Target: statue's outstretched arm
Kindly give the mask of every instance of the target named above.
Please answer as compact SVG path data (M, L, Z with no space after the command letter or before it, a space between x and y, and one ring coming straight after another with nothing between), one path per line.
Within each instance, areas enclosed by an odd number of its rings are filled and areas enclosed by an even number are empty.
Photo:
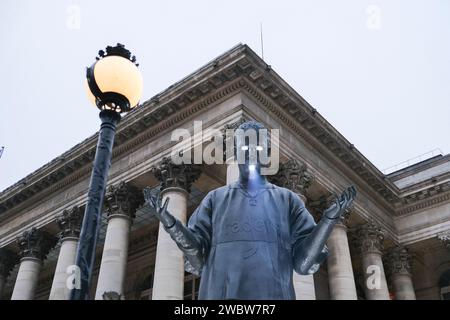
M162 206L161 206L159 194L156 195L152 193L150 189L146 188L144 190L144 196L146 203L154 209L154 216L160 221L164 228L166 230L189 261L194 269L201 270L205 260L205 250L203 245L199 239L195 236L194 232L184 225L167 210L169 198L167 198Z
M346 209L350 207L356 195L356 189L352 186L342 193L342 195L333 202L328 209L323 212L321 220L314 228L311 233L304 238L297 246L293 248L294 266L296 272L303 275L315 273L326 258L328 254L326 243L333 228Z

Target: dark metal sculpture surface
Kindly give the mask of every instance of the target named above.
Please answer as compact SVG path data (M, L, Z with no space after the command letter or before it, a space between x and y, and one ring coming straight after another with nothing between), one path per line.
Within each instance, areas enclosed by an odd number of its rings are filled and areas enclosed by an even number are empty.
M356 190L353 186L346 189L323 213L322 218L317 225L302 201L296 193L268 182L260 173L261 166L259 161L253 169L249 166L249 156L239 166L240 174L238 182L216 189L208 193L200 205L191 216L186 227L167 211L168 197L162 205L159 196L150 189L144 189L144 198L149 205L154 208L154 214L161 222L165 229L183 252L193 270L201 276L199 299L295 299L292 277L293 270L300 274L311 274L317 271L326 258L328 253L326 242L334 226L345 211L352 203L356 195ZM238 127L243 130L264 128L260 124L253 122L245 122ZM257 147L249 145L247 140L236 141L237 149L242 148L246 150ZM268 149L268 141L258 141L260 146Z

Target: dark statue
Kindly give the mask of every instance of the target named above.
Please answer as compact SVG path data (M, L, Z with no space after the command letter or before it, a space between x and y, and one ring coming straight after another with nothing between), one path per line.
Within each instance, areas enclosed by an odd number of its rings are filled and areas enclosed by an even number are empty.
M293 284L293 270L302 275L314 274L327 257L328 250L325 244L334 226L345 211L352 203L356 195L356 190L353 186L344 191L323 213L321 221L317 225L300 198L296 193L268 182L261 172L262 165L258 156L256 166L249 166L249 152L246 152L245 163L239 164L239 181L213 190L206 195L185 226L167 211L168 198L162 206L160 198L148 189L144 191L146 202L155 209L155 215L185 255L188 265L201 276L199 299L296 299ZM248 150L253 147L257 150L268 149L268 141L259 141L257 146L251 145L247 139L235 138L236 150ZM257 130L264 128L261 124L249 120L238 127L245 131L250 129Z

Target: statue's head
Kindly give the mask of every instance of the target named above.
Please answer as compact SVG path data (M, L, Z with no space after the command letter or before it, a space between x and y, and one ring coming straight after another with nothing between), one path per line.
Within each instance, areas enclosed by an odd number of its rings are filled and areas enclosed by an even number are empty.
M235 154L239 167L241 178L247 179L252 176L253 173L259 176L261 172L261 167L266 164L269 152L268 135L267 130L261 123L254 121L247 121L240 125L235 132Z

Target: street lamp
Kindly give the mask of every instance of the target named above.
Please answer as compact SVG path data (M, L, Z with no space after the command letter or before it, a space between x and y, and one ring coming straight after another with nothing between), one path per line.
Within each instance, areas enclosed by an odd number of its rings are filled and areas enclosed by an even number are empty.
M95 157L90 182L86 207L81 230L79 244L77 249L76 262L75 288L71 290L70 300L89 300L89 290L95 255L97 239L101 224L102 209L111 157L116 127L121 118L121 113L129 111L138 105L142 92L142 77L137 67L136 59L123 45L118 43L115 47L107 46L106 51L100 50L95 63L87 69L86 82L88 97L100 110L101 124Z

